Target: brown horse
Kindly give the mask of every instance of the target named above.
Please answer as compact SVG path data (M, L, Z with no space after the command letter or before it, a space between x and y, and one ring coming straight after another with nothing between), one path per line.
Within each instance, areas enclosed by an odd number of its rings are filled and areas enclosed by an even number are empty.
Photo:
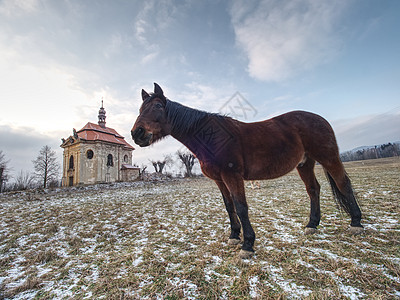
M353 234L362 233L361 213L352 189L351 183L340 160L337 143L333 130L326 120L315 114L302 111L293 111L265 121L250 123L244 123L229 117L193 109L167 99L159 85L155 84L154 93L150 94L142 90L143 101L139 115L131 131L135 143L142 147L146 147L166 136L171 135L182 143L195 154L199 161L204 174L215 181L221 192L230 219L231 231L228 244L240 244L240 231L242 226L244 240L239 256L245 258L252 257L255 234L249 220L244 184L244 180L257 180L277 178L296 168L306 187L311 203L309 222L306 226L306 234L314 233L320 221L320 186L315 177L314 168L316 160L322 165L332 188L335 198L340 206L351 218L351 230Z

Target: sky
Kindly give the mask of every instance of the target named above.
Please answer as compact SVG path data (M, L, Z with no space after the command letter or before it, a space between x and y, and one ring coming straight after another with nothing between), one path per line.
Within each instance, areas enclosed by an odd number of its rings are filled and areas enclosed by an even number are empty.
M9 160L13 173L33 170L32 160L36 158L41 147L48 144L62 158L61 138L66 138L89 122L96 122L102 98L107 115L107 126L115 129L134 146L133 160L136 165L149 164L149 160L156 160L183 147L171 137L147 148L135 146L129 135L141 104L141 89L151 92L156 81L169 99L206 111L223 113L247 122L263 120L293 110L301 109L320 114L330 122L335 131L341 152L361 146L400 141L400 0L343 0L335 1L295 0L291 1L269 0L234 0L230 1L164 0L101 1L59 0L0 0L0 148Z

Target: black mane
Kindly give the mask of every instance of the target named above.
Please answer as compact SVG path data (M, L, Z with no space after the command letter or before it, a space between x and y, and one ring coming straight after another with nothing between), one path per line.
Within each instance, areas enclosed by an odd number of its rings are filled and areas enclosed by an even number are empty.
M168 123L170 123L172 127L172 133L179 136L185 136L196 130L202 121L207 117L214 116L218 118L225 118L221 115L216 113L211 113L195 109L188 107L176 102L166 99L166 110Z

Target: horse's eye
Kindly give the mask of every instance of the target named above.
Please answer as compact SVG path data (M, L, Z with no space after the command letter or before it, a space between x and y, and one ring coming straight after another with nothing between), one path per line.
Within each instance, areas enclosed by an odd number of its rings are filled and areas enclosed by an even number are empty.
M153 106L157 109L161 109L163 107L161 103L157 103Z

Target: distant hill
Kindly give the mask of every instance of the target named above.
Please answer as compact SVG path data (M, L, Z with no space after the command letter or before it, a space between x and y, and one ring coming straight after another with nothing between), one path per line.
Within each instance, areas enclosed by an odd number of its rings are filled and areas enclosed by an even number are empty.
M386 144L383 144L371 146L361 146L345 152L341 153L340 157L343 162L350 161L362 160L371 159L383 158L387 157L400 156L400 141L395 142L390 142Z

